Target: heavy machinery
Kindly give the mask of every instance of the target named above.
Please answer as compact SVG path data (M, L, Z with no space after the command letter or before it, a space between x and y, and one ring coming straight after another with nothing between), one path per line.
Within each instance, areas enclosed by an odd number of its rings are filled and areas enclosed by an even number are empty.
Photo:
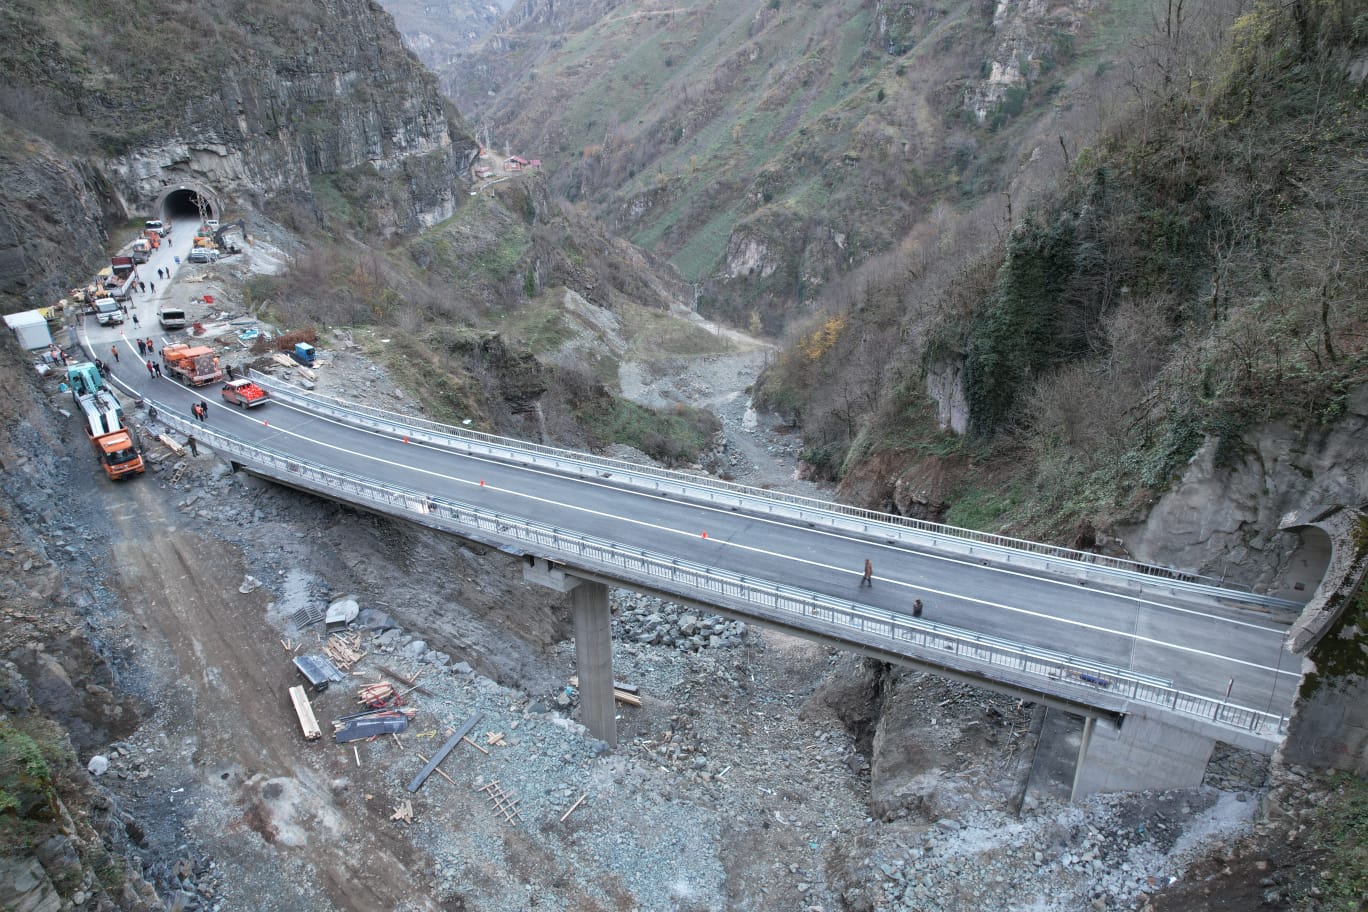
M299 364L308 367L312 367L315 363L315 347L306 342L298 342L289 353L293 360Z
M223 372L219 365L219 359L212 348L205 346L192 346L185 343L176 343L165 346L161 353L164 372L173 378L189 386L200 386L221 380L223 376Z
M131 430L124 424L121 406L112 391L104 386L98 370L94 364L86 362L68 367L68 379L72 387L73 397L81 412L84 427L98 460L111 480L122 480L145 472L145 464L133 438Z
M241 234L244 244L248 241L245 221L240 220L218 226L214 229L212 237L214 245L220 249L225 255L237 254L241 250L235 240L228 239L228 235L233 232L237 232Z

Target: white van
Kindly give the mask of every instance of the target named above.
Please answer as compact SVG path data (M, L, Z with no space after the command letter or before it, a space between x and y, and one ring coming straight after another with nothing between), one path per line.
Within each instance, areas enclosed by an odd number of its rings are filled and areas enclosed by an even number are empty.
M179 308L169 307L162 307L158 309L158 319L161 327L168 330L184 328L187 323L185 311Z
M97 302L95 310L97 318L97 322L101 325L121 325L124 321L124 312L118 303L112 299L106 298Z

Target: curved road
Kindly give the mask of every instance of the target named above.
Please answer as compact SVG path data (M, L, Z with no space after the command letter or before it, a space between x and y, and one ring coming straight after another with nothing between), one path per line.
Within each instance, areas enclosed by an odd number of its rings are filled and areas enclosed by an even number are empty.
M1230 702L1265 712L1286 714L1298 682L1300 662L1282 650L1287 626L1254 609L1214 615L1179 600L1153 595L1110 592L1024 571L985 566L961 556L929 554L774 519L766 519L448 451L346 426L276 400L247 414L224 405L215 385L192 391L166 378L152 380L140 363L134 340L139 334L164 342L155 325L155 297L134 297L142 328L99 327L91 319L85 329L90 347L107 362L111 345L119 347L122 357L113 372L124 387L180 409L188 418L191 403L203 397L210 402L209 424L221 433L345 471L739 573L896 611L907 611L916 597L925 602L926 619L1172 680L1182 690L1219 698L1230 688ZM185 222L173 232L174 251L187 252L193 227ZM874 587L858 586L865 558L874 562ZM171 251L163 251L141 270L170 267Z

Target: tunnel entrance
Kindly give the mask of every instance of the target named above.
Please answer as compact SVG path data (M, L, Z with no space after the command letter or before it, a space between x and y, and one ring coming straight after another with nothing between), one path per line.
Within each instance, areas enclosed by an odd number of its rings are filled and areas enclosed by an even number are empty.
M221 215L221 206L215 193L207 187L195 182L186 182L166 188L158 199L155 208L158 217L168 221L177 221L188 220L198 222L207 219L219 219Z

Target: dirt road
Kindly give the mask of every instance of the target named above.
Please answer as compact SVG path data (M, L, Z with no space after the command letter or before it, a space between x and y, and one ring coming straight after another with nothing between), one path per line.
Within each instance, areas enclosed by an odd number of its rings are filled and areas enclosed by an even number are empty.
M192 837L234 868L251 873L223 886L234 908L293 910L317 909L323 896L336 910L434 909L417 880L428 863L407 841L380 841L372 816L384 810L366 807L363 796L339 784L351 773L334 752L315 750L301 739L291 711L287 690L295 682L285 649L265 618L267 597L263 590L239 593L247 569L240 551L194 531L195 520L177 513L164 488L143 483L111 510L118 586L132 614L130 628L141 629L149 667L160 669L162 680L152 682L172 750L162 752L154 782L181 782L184 792L170 795ZM237 808L239 816L223 821L220 808Z

